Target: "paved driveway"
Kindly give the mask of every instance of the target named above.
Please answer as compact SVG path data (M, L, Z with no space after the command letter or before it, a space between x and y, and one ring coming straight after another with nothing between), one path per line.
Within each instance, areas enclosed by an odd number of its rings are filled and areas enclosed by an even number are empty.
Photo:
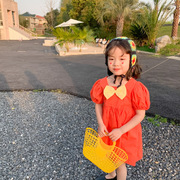
M30 41L0 41L0 65L1 69L0 74L0 91L24 90L43 89L47 90L54 89L60 89L79 96L89 98L89 92L94 82L98 79L106 76L106 68L104 64L104 55L89 55L71 56L61 57L57 55L53 47L42 47L43 40L32 40ZM173 119L180 119L180 113L179 109L180 105L180 60L169 59L165 57L157 57L139 52L139 60L143 69L143 73L140 81L144 83L149 89L151 96L151 107L147 114L158 114Z

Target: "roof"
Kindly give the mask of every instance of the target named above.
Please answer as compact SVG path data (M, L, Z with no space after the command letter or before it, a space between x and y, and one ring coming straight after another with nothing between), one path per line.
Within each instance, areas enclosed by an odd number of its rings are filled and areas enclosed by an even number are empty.
M37 15L34 17L41 19L46 19L44 17Z

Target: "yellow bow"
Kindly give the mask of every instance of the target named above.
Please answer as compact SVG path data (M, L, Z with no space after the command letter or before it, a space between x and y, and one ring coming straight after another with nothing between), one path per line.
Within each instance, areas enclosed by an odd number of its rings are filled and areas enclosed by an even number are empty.
M106 86L103 93L105 94L103 95L107 98L105 99L108 99L115 94L122 100L123 98L124 100L124 96L125 97L127 93L125 85L121 86L115 90L114 88L110 86Z

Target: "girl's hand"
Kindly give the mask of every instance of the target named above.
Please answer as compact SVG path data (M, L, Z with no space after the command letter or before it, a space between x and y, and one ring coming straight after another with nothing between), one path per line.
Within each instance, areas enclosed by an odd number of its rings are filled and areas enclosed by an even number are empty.
M108 135L113 142L117 141L123 134L121 130L121 128L115 128L117 129L113 129Z
M98 133L100 137L108 136L108 132L106 126L103 124L102 124L98 126Z

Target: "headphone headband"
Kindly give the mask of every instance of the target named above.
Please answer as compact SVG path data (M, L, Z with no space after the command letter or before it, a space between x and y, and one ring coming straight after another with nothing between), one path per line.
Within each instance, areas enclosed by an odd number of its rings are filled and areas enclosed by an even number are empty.
M135 41L133 41L127 37L123 36L119 36L121 37L117 37L111 40L110 40L109 44L110 43L115 40L123 40L127 41L131 49L130 59L131 61L131 67L133 67L135 65L137 57L136 54L136 46L134 42Z

